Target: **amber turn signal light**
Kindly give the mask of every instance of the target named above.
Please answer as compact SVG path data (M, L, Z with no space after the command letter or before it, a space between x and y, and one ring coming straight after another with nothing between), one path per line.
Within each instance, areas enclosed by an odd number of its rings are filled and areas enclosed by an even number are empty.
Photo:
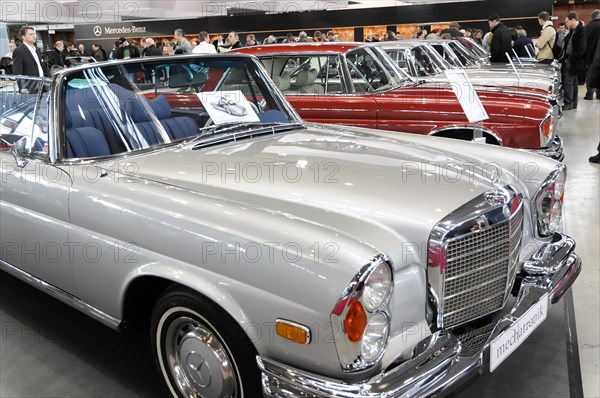
M363 306L360 302L356 301L351 305L349 310L344 320L344 326L346 333L348 337L351 342L357 342L361 340L364 332L367 325L367 316L365 310Z
M543 132L546 137L550 137L551 133L551 127L552 121L551 119L547 119L543 126Z
M276 322L276 333L281 337L289 341L296 343L305 345L310 343L310 330L308 327L289 321L282 320L278 319Z

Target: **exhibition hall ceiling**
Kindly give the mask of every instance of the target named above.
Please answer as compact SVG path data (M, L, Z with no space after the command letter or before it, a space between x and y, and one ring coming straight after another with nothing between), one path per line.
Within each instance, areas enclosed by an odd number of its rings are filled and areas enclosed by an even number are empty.
M413 4L426 4L468 0L406 0L400 1L390 0L386 1L374 0L307 0L277 1L263 0L259 1L239 0L226 0L222 1L206 0L129 0L125 1L105 0L94 0L6 1L2 0L0 4L0 21L15 23L19 22L53 24L100 23L112 23L116 22L155 19L185 19L201 17L224 15L255 14L291 12L384 7L408 5Z

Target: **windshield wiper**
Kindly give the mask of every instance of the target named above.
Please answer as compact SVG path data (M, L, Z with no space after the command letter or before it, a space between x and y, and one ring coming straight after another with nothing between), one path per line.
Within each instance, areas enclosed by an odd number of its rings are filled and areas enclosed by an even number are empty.
M224 142L231 141L268 134L274 134L294 130L307 128L304 124L299 122L289 123L270 123L266 124L257 122L252 122L248 123L227 123L202 129L203 133L196 139L200 141L193 146L194 150Z
M242 129L249 128L247 129L253 128L256 126L262 126L261 122L247 122L243 123L235 122L227 122L225 123L212 125L212 126L201 128L199 138L201 138L217 134L222 134Z

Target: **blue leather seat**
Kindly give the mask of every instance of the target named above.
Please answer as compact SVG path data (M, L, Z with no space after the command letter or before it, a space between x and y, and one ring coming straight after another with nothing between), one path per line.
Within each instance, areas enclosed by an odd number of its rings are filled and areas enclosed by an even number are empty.
M151 121L151 117L147 108L144 107L138 98L134 99L131 99L126 102L125 107L128 115L132 118L133 124L130 128L138 130L148 145L153 145L164 142L163 138L156 127L155 123ZM149 104L152 101L148 101ZM137 134L133 135L137 137Z
M257 114L259 118L262 123L276 123L274 122L284 123L288 122L288 118L286 117L284 113L278 110L271 110Z
M92 127L68 128L67 131L67 154L68 158L79 158L94 157L107 156L111 154L110 149L102 132L99 130Z
M86 156L100 156L125 152L125 146L119 132L123 128L116 125L124 122L124 129L129 131L128 140L146 141L138 143L140 147L162 143L163 139L142 101L146 102L164 128L171 139L175 140L184 138L198 134L198 124L190 117L173 117L167 98L161 94L153 100L146 100L121 86L111 83L104 87L88 88L67 91L66 107L67 147L68 156L83 157L83 153L92 154ZM98 95L115 95L119 102L107 101L101 104L98 99ZM98 131L104 138L103 143L107 145L98 144L101 140L97 135ZM112 103L122 106L117 109L109 109ZM96 144L101 145L97 150L91 147ZM104 152L108 146L108 154ZM73 138L73 143L69 142ZM109 116L112 111L113 115Z
M117 131L113 121L111 121L105 110L98 100L97 95L98 88L85 88L87 89L69 90L66 96L66 114L67 128L91 127L97 129L103 134L110 149L110 153L118 153L125 152L126 149ZM114 84L109 84L110 93L116 95L119 99L119 103L124 103L125 99L134 96L132 92ZM112 112L121 112L121 109L116 109ZM119 119L122 115L116 115Z
M197 135L199 131L197 123L190 117L183 116L173 117L167 98L163 95L159 95L153 100L149 101L150 106L165 129L171 138L175 140Z

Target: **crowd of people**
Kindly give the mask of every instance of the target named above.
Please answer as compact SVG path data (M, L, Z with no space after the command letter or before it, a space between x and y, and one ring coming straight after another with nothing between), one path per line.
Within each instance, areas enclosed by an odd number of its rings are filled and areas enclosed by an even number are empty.
M586 85L585 100L600 99L600 9L591 13L591 21L586 27L576 12L569 12L555 29L548 11L538 13L540 29L538 39L534 42L522 26L507 27L496 14L488 19L489 33L478 29L464 29L456 22L451 22L447 29L435 29L430 32L420 26L415 29L411 37L419 39L452 39L471 38L489 52L491 62L507 63L515 55L519 57L535 57L538 62L550 64L558 60L561 67L564 95L564 112L578 107L578 85ZM49 76L57 70L78 63L83 57L98 61L153 56L169 56L179 54L203 54L224 53L243 46L254 46L259 44L254 34L247 34L243 45L238 34L234 31L211 40L209 33L201 31L196 39L188 40L182 28L174 31L174 41L165 40L157 41L149 37L131 43L124 36L117 40L109 53L99 44L94 43L89 51L84 44L76 45L59 40L43 56L37 48L37 36L33 27L25 26L20 29L18 36L22 43L18 48L13 41L9 45L9 53L0 59L0 68L10 74L41 77ZM290 33L284 38L271 35L264 39L262 44L306 42L335 42L341 40L331 29L324 36L321 31L316 31L310 36L303 30L297 37ZM402 40L402 35L390 29L382 40L377 34L367 34L366 42ZM589 160L596 163L600 162L600 153Z
M590 85L590 74L600 36L600 9L592 12L592 20L586 28L575 12L568 13L555 30L548 11L540 12L538 16L540 31L536 43L531 39L526 31L519 25L509 28L495 15L488 19L489 32L470 28L464 29L456 22L451 22L446 29L434 29L430 32L418 25L411 36L418 39L459 39L463 37L471 38L489 52L491 62L508 62L512 55L525 58L534 57L540 62L549 64L557 60L562 64L564 96L564 111L577 108L578 86L587 81L586 99L600 98L600 90ZM99 44L93 44L89 50L82 44L76 45L59 40L41 57L35 46L37 38L32 27L23 27L18 34L23 43L18 49L12 42L9 53L3 59L8 58L12 64L13 74L47 75L56 70L69 66L85 57L99 61L140 57L197 53L201 54L224 53L243 46L266 45L278 43L307 42L335 42L341 40L332 29L325 34L317 30L310 37L304 30L296 36L290 33L285 37L268 36L260 44L253 33L245 36L245 43L241 42L239 34L234 31L211 40L210 34L202 30L195 39L189 40L182 29L176 29L173 34L174 40L156 41L149 36L131 44L125 36L116 41L113 48L108 52ZM383 39L377 34L367 34L366 42L402 40L402 35L390 29Z

